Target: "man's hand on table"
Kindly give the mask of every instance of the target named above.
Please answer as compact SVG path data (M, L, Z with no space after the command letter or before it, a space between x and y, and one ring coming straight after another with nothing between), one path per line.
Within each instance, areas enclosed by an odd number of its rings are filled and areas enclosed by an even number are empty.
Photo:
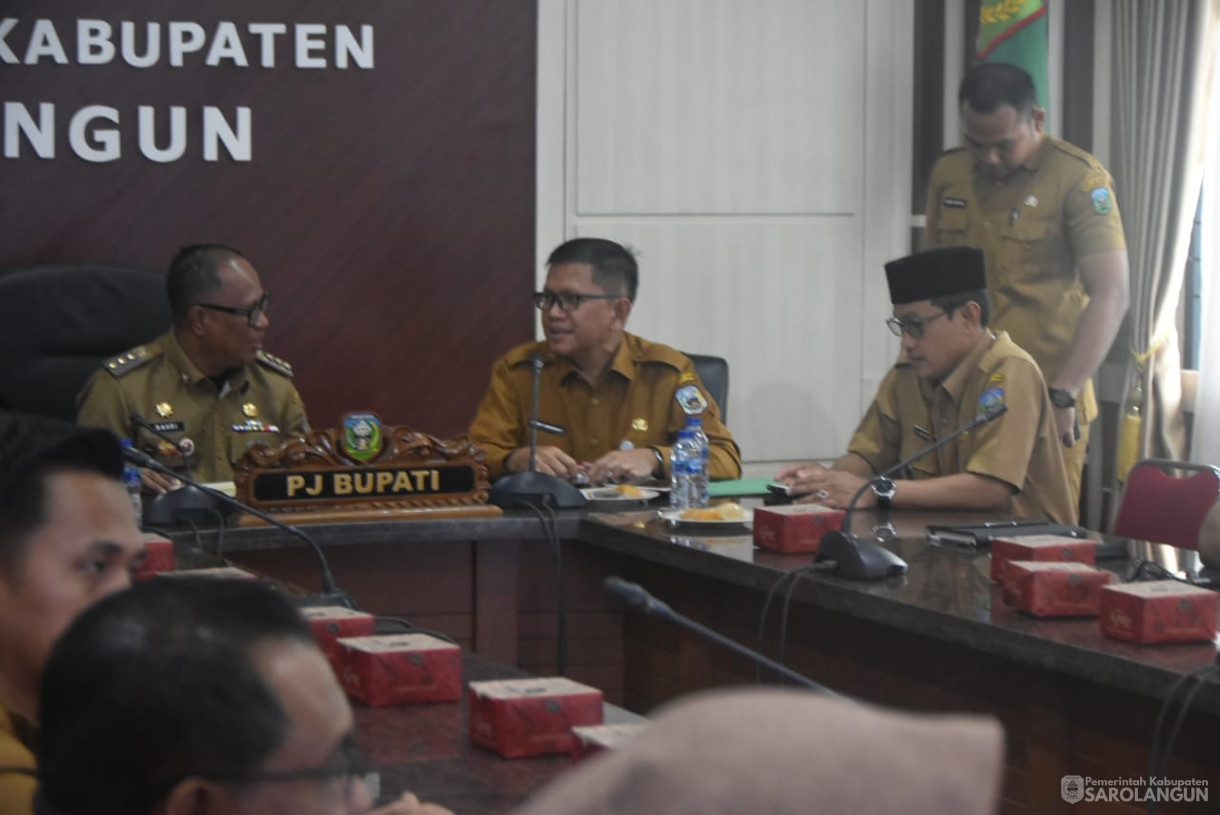
M843 470L832 470L814 462L786 466L776 475L775 480L789 487L789 495L794 496L796 503L817 503L835 508L846 509L856 493L865 482L864 478ZM875 504L875 496L867 490L857 502L857 508L868 508Z
M656 451L649 447L628 450L615 450L605 454L590 466L588 473L591 484L616 483L627 483L648 478L657 471L659 464Z
M536 454L536 472L571 480L582 470L582 465L561 449L553 446L538 446ZM511 453L505 462L506 468L510 473L523 472L529 469L530 450L528 446L518 448Z

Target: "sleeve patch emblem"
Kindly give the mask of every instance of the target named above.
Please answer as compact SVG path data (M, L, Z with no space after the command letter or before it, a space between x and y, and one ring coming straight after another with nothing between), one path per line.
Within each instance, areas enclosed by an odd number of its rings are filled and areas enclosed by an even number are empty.
M1113 200L1109 190L1105 187L1100 187L1093 190L1090 194L1095 212L1101 215L1109 214L1113 209Z
M697 415L703 413L709 404L698 387L694 385L688 385L676 390L675 397L685 414L690 415Z

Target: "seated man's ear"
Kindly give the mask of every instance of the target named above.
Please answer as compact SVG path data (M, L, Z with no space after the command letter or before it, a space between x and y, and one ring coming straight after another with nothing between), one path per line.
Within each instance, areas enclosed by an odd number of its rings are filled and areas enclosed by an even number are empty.
M625 323L631 312L633 303L629 300L624 298L614 302L615 315L619 323Z
M165 798L162 806L155 811L162 815L220 815L237 811L237 804L230 790L223 786L201 778L192 777L180 782Z

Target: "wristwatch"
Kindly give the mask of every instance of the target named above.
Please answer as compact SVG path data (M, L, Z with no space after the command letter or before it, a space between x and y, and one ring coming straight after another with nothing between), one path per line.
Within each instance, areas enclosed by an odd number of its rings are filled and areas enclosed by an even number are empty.
M896 484L891 478L879 478L873 482L871 488L875 496L878 508L885 510L890 508L893 499L896 493Z
M1048 393L1051 403L1057 408L1068 408L1076 406L1077 400L1066 390L1052 387L1048 389Z
M655 473L659 471L662 475L664 472L664 457L661 451L655 447L651 448L655 455L657 463L656 467L653 472Z

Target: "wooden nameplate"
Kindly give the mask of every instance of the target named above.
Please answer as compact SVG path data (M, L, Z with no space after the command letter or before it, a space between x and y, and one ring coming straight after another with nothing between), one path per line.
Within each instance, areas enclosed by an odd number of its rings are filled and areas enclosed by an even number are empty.
M373 447L362 437L357 447L349 427L315 430L302 440L290 440L276 448L255 444L234 467L236 499L258 509L280 515L290 523L317 523L418 518L473 517L501 515L501 510L486 503L490 488L484 454L464 437L446 441L402 426L376 426ZM262 523L248 515L251 523Z

